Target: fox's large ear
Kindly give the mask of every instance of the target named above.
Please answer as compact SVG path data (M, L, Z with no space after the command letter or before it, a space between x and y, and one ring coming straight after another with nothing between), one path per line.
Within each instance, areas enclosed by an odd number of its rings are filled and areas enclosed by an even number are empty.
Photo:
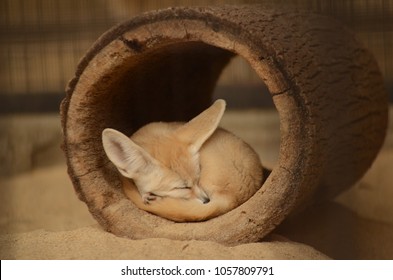
M102 140L104 149L108 157L117 168L122 175L129 178L135 178L140 171L145 169L154 162L154 159L141 147L135 143L129 138L127 136L116 130L107 128L102 133Z
M213 103L210 107L188 122L176 130L176 135L181 141L190 145L191 149L195 152L199 150L204 143L214 132L216 130L225 110L226 103L223 99L219 99Z

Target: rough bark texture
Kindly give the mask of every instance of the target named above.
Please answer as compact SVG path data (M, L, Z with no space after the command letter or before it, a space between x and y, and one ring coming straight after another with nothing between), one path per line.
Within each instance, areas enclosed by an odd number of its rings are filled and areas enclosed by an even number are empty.
M80 199L84 201L93 215L105 229L117 235L137 239L151 237L163 237L182 240L195 239L216 241L227 245L258 241L267 234L289 215L315 199L332 197L358 180L370 166L383 142L387 123L387 97L380 72L371 54L354 38L353 34L332 19L310 13L272 10L259 6L224 6L201 8L176 8L144 14L111 29L100 38L80 62L75 77L69 84L61 109L65 151L68 162L69 173ZM248 61L268 87L280 117L281 141L279 162L258 192L243 205L219 217L201 223L175 223L139 210L123 195L117 173L106 157L101 144L101 131L109 126L130 135L141 126L152 121L188 120L210 105L212 91L222 70L233 55L240 55Z

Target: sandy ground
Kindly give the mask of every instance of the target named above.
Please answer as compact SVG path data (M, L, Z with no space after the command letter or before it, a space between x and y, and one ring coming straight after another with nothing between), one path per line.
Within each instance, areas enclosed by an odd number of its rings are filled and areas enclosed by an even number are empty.
M274 234L263 242L227 247L213 242L195 241L179 241L164 239L133 240L117 237L102 230L91 216L84 204L78 200L66 172L66 166L63 160L51 161L50 158L61 159L60 151L51 147L44 149L47 164L39 164L31 171L0 179L0 259L7 259L323 259L328 257L338 259L393 259L393 180L391 170L393 163L393 128L390 124L388 137L382 150L372 167L360 182L331 202L317 206L286 222L276 230ZM223 126L236 133L252 145L260 154L264 164L271 167L277 159L279 141L278 120L277 115L269 111L253 111L244 113L228 112L223 122Z

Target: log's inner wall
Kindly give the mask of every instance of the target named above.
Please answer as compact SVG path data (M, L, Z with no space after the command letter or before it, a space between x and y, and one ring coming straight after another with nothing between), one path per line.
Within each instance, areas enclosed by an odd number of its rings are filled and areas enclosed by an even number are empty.
M171 44L160 48L147 51L137 57L137 63L133 61L126 65L127 69L121 78L112 88L113 92L112 108L113 114L119 114L110 118L114 121L111 125L120 129L125 129L128 134L146 124L155 121L186 121L195 116L210 105L212 93L216 82L222 70L228 62L233 53L201 42L185 42Z

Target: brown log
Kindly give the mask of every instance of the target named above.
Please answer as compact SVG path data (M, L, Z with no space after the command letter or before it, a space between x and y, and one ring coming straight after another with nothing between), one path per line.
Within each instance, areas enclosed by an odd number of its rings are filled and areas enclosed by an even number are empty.
M79 198L86 203L91 213L106 230L117 235L137 239L152 237L164 237L182 240L194 239L215 241L227 244L234 244L258 241L272 230L286 217L310 202L322 198L331 198L357 181L371 165L383 142L387 124L387 97L380 72L372 55L355 39L353 34L336 21L326 17L309 13L266 9L262 6L225 6L200 8L174 8L144 14L113 28L98 39L79 64L75 77L70 82L61 109L64 143L63 147L67 158L69 173ZM105 155L101 141L101 133L104 128L111 127L130 135L141 126L152 121L188 120L210 105L212 92L222 70L234 55L240 55L250 64L267 86L280 116L281 140L278 163L259 191L245 203L228 213L208 221L196 223L175 223L140 210L123 194L117 172Z

